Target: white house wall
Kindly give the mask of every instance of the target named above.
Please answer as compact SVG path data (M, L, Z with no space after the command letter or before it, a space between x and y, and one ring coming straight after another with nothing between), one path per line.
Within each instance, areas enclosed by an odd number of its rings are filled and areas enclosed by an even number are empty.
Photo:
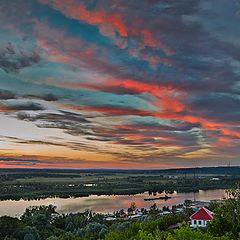
M191 220L191 225L189 226L195 228L198 227L206 227L207 223L210 221L207 220Z

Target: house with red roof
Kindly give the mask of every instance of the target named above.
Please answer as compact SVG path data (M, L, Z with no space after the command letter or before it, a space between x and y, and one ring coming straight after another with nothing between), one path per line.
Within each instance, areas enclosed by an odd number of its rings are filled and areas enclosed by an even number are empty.
M194 228L199 227L206 227L207 223L212 220L213 220L214 216L214 213L207 209L208 208L203 207L199 209L196 212L190 216L191 223L190 227Z

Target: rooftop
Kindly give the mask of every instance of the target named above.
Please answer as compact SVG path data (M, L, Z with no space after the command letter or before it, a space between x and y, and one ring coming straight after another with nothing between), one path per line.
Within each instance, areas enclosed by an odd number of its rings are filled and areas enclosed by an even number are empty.
M203 207L198 210L192 215L190 217L191 220L211 220L213 219L213 215L214 213L207 209L208 208Z

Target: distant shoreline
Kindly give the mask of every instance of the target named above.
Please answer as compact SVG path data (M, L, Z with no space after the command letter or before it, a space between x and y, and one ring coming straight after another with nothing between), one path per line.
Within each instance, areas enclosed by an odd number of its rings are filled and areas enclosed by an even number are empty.
M189 173L198 170L201 172L224 172L227 170L231 169L232 170L236 170L240 175L240 165L238 166L208 166L190 167L186 167L166 168L117 168L119 169L113 168L26 168L22 167L18 168L0 168L0 173L3 172L8 172L15 171L19 172L24 171L29 172L33 171L34 172L42 171L57 172L109 172L117 172L115 173L122 172L170 172L176 172L174 171L181 172L185 172L185 171Z
M200 190L225 189L230 188L240 181L240 167L218 167L216 168L199 168L167 170L65 170L53 169L49 170L29 169L0 169L0 200L13 199L13 200L26 199L34 199L45 198L55 196L63 198L74 197L84 197L92 195L132 195L147 192L151 194L165 192L168 194L174 191L185 193L192 192L196 192Z
M31 206L40 206L55 205L60 213L66 214L70 213L74 213L84 211L87 209L91 210L94 212L103 214L112 213L122 210L127 210L132 203L135 202L138 209L150 209L154 205L161 209L163 208L165 209L181 205L187 200L188 204L190 202L196 205L208 205L212 201L219 201L225 198L225 189L218 189L214 190L208 190L203 193L201 191L196 193L196 194L192 192L188 193L179 193L175 192L168 195L172 197L166 200L162 199L156 199L152 201L147 201L143 200L154 196L152 194L150 197L148 191L141 194L131 195L112 195L108 196L104 195L99 196L95 195L92 195L88 197L75 197L61 198L52 196L48 198L27 200L28 199L12 200L8 200L0 201L0 215L19 216L23 213L24 209ZM161 194L157 194L155 197L165 196L165 192Z

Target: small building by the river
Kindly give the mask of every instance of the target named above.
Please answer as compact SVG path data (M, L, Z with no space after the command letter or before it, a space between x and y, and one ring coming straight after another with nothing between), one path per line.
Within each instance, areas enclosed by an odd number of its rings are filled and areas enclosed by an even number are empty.
M206 227L208 222L214 219L214 213L207 209L208 208L203 207L199 209L196 212L190 216L191 223L190 227L194 228L199 227Z

